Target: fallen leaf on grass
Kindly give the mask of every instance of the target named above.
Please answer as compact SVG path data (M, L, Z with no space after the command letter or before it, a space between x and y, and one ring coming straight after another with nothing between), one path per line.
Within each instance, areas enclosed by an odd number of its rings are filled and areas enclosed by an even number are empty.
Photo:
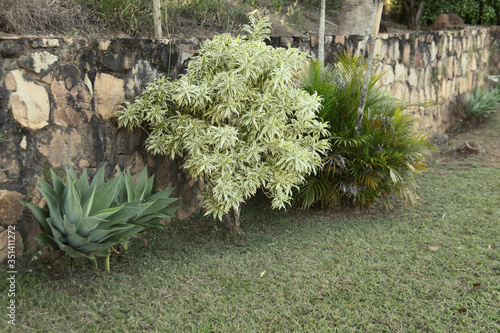
M458 313L459 312L463 313L467 311L467 309L465 308L460 308L462 309L458 309Z
M260 276L261 278L265 275L266 271L264 269L264 271L260 273Z
M342 245L341 243L336 243L338 244L333 244L333 247L338 247Z
M428 248L433 251L434 251L434 252L439 250L439 247L431 246L428 247Z
M491 250L492 249L491 245L488 245L488 248L486 249Z
M475 287L479 287L483 284L479 283L474 283L473 286Z

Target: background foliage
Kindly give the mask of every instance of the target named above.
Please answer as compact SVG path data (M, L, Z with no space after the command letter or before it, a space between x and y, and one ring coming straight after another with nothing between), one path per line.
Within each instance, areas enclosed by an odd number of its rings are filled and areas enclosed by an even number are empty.
M411 3L415 8L422 1L424 1L424 7L421 20L421 25L426 26L432 24L435 19L441 14L446 13L454 13L460 16L466 24L477 25L500 25L500 1L496 0L446 0L438 1L422 0L418 1L412 0L391 0L388 8L392 8L388 15L394 20L400 23L407 24L409 19L404 4Z

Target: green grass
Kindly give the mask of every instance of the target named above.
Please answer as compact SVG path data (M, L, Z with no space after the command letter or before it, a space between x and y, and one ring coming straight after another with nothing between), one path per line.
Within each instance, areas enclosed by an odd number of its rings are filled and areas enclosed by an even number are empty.
M40 267L30 266L26 257L18 263L17 286L17 330L1 324L1 332L368 332L500 332L500 169L484 167L481 163L460 160L446 164L432 163L430 169L419 177L419 193L424 203L410 211L400 207L391 211L375 208L368 212L300 211L273 211L256 201L243 212L242 225L247 234L236 236L226 233L222 225L200 217L178 223L165 232L147 234L148 246L136 240L128 254L111 258L111 273L97 272L90 261L76 261L73 271L69 271L69 260L63 261L67 269L62 274L58 263ZM0 304L4 313L7 297L5 277L2 272L0 283Z

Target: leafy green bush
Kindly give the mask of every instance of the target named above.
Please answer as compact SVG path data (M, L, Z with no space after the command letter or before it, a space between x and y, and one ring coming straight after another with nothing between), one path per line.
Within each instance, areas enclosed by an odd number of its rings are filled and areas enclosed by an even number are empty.
M500 24L500 1L496 0L447 0L443 1L426 1L422 15L422 24L427 25L432 24L436 17L443 13L454 13L460 16L464 21L467 24L495 25Z
M414 203L419 199L412 189L413 179L416 171L424 169L424 153L431 147L425 135L415 130L417 122L410 114L403 112L413 105L401 101L376 88L381 75L373 75L370 80L362 126L359 134L354 130L359 100L366 64L362 57L358 55L351 56L346 53L337 57L338 61L335 66L328 65L324 67L317 61L313 61L310 66L300 77L304 89L310 93L316 92L322 99L323 106L319 115L320 119L330 123L330 133L328 137L332 147L324 159L324 167L315 175L309 176L305 184L296 195L298 205L304 209L316 203L325 205L354 204L364 207L379 199L390 208L392 194L397 194L407 202Z
M272 200L272 208L283 208L291 199L292 189L300 184L306 175L316 170L321 164L321 155L328 146L327 140L319 140L328 125L315 118L320 105L320 98L297 87L292 78L295 71L307 62L307 55L297 49L272 48L263 42L268 37L270 24L267 19L258 21L252 17L252 25L244 28L250 35L243 37L233 37L228 34L217 36L202 45L197 56L193 57L188 66L187 74L172 82L162 76L149 84L141 95L132 102L125 102L125 107L117 113L119 126L131 129L144 125L151 130L145 146L153 154L169 154L173 159L176 155L183 157L186 151L184 167L188 169L194 179L205 181L204 204L207 214L220 219L224 217L233 231L239 232L239 205L262 187ZM226 219L231 209L234 214L234 220Z
M39 223L42 231L36 238L40 245L48 246L53 252L59 249L74 259L84 257L95 260L97 255L107 257L107 267L109 271L109 259L110 249L116 245L126 243L129 237L143 231L161 229L165 227L160 221L172 218L176 208L168 205L177 199L169 198L173 189L169 189L150 196L152 190L154 177L147 178L146 167L142 173L135 188L129 170L125 173L120 172L118 176L104 183L104 166L99 169L89 185L86 168L82 173L81 178L77 178L71 166L66 169L66 182L51 169L52 187L38 177L39 189L48 204L48 211L27 202L22 202L24 206L30 209Z
M487 115L491 113L495 113L498 109L500 104L500 89L496 88L490 89L482 87L479 87L472 91L468 99L466 100L464 108L465 108L466 117L470 119L480 119Z

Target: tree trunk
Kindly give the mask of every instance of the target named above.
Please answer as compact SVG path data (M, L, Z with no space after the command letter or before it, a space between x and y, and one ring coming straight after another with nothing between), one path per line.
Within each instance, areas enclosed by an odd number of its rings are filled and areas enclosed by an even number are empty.
M341 8L339 24L336 30L335 35L363 35L368 21L371 13L372 4L372 0L342 0L342 8Z
M367 65L365 71L364 81L362 89L360 95L360 102L359 100L357 115L355 129L356 133L359 134L361 129L363 116L369 82L371 75L373 65L374 51L375 41L377 37L378 31L378 26L373 25L379 20L376 19L377 13L381 13L381 8L378 7L383 6L383 2L379 4L379 0L373 0L372 13L370 17L370 21L366 30L366 33L369 34L369 45L370 51L368 56ZM361 54L364 54L366 45L366 35L365 39L361 48L363 49Z
M240 227L240 207L236 208L238 209L232 208L231 211L226 214L223 215L223 219L225 220L229 230L233 233L238 234L243 234L243 232Z
M160 13L161 13L160 0L153 0L153 12L154 20L155 34L155 38L161 38L162 36L161 20Z
M414 30L415 30L419 27L422 13L425 2L426 1L422 0L418 1L418 5L415 0L409 0L404 2L403 1L408 19L408 25L409 29Z
M325 5L326 0L321 0L320 18L319 27L319 31L318 52L318 59L322 65L324 61L324 52L325 46L324 48L325 32L325 11L326 3Z

